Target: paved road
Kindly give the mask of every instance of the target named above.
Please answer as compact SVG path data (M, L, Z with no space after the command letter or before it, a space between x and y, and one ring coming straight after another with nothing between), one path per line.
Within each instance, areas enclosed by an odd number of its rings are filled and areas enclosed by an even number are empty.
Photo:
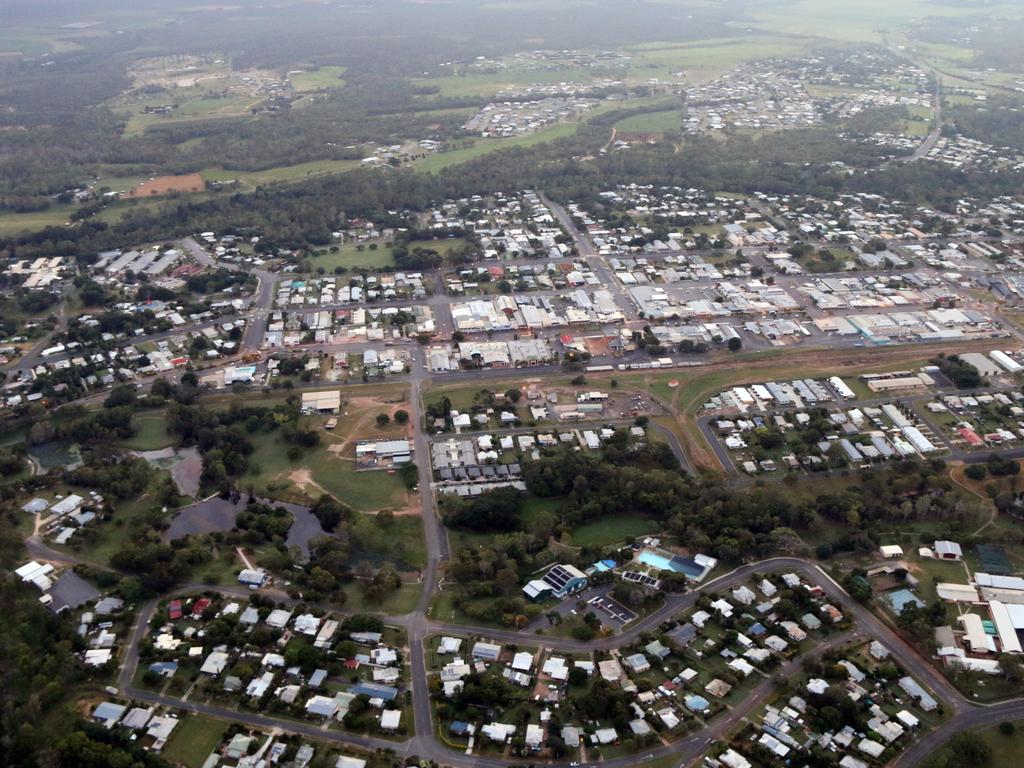
M933 124L929 133L923 142L914 152L910 159L914 161L924 158L935 146L941 136L942 122L942 104L941 81L937 73L934 69L932 72L934 79L933 104Z
M304 724L197 703L188 703L135 688L131 683L139 663L138 642L145 634L157 603L147 603L139 613L119 676L121 689L140 700L180 708L265 728L276 727L321 739L369 748L394 748L448 765L501 767L508 762L494 758L464 755L448 750L434 737L424 645L427 637L441 633L466 637L482 635L503 643L522 645L538 643L553 651L585 651L618 649L635 641L640 634L693 607L700 592L669 596L659 609L633 623L617 635L582 644L570 638L538 638L509 630L492 630L434 621L429 614L429 605L450 552L446 533L435 512L428 440L423 428L423 386L428 377L423 347L410 345L412 359L410 373L397 379L410 382L410 416L417 427L414 440L425 539L428 556L422 575L422 589L413 613L385 618L388 623L404 627L409 638L415 734L404 742L355 736ZM855 636L877 638L885 643L898 663L948 705L955 717L899 759L898 766L914 766L916 750L922 753L958 730L1003 719L1019 710L1024 714L1024 700L984 709L973 708L931 663L898 637L879 617L854 601L815 564L795 558L775 558L769 561L744 565L705 584L700 591L727 589L749 579L756 572L784 569L800 573L809 581L820 584L828 595L854 622L853 633L832 638L813 652L818 653ZM766 680L738 705L714 720L707 728L672 745L649 750L651 756L675 755L679 764L689 764L707 749L709 740L715 740L764 703L772 690L772 681ZM260 283L252 302L243 350L258 349L274 296L275 275L256 271ZM580 251L607 287L615 291L624 309L634 307L584 234L579 232L564 209L545 200L554 215L573 236ZM458 373L444 379L472 382L541 376L561 370L556 366L536 369L490 370ZM50 549L39 539L26 542L33 556L70 563L76 559ZM663 435L684 468L690 468L676 435L652 422L652 427ZM217 264L197 243L185 241L185 247L201 263ZM629 756L603 762L611 768L635 765L644 756ZM244 599L250 591L189 585L192 590L216 589ZM793 661L782 669L787 675L797 671ZM272 598L288 602L288 596L274 592ZM434 301L438 306L451 300L442 296Z
M404 627L409 635L413 703L416 723L414 736L403 743L325 730L316 726L194 702L182 703L179 699L141 690L131 684L139 664L138 643L145 635L158 601L150 601L140 609L118 678L120 688L135 699L265 728L275 727L309 736L370 749L390 748L460 768L474 766L507 768L507 761L450 751L434 737L424 652L426 638L441 633L467 638L482 636L498 642L542 646L554 652L609 650L632 644L643 633L693 606L701 591L722 591L749 580L753 574L771 571L792 571L800 573L808 582L820 584L832 602L838 605L855 622L852 631L832 637L815 647L809 655L816 655L846 643L872 638L882 640L898 662L951 708L956 718L929 738L937 743L959 729L1001 720L1018 711L1024 714L1024 700L985 710L971 709L949 682L869 610L854 601L818 566L798 558L775 558L760 562L747 564L706 583L699 591L669 597L662 607L626 628L621 634L587 643L559 637L534 638L515 631L483 629L428 620L422 610L423 601L411 615L384 617L386 623ZM645 753L655 757L673 755L680 766L689 765L707 750L710 743L722 737L769 699L774 689L772 677L759 684L744 700L712 720L704 729L670 745L657 747ZM216 591L235 597L247 597L249 590L190 584L178 592ZM641 754L601 762L610 768L625 768L645 759ZM788 677L800 670L801 656L774 672ZM295 603L289 597L273 595L282 602ZM913 761L900 761L900 767L914 765Z

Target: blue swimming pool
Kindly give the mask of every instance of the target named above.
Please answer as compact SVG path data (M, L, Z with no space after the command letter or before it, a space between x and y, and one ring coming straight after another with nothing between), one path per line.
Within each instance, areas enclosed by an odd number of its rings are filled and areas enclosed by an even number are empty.
M682 574L691 578L698 578L704 574L705 569L689 558L685 558L677 555L668 557L650 549L644 549L637 556L637 560L658 570L671 571Z

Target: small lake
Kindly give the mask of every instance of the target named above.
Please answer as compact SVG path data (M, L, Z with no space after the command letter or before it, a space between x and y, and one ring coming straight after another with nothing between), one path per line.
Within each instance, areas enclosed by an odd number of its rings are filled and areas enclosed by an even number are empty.
M28 454L40 469L40 474L45 474L48 470L58 467L69 469L74 469L81 465L82 461L78 445L65 441L56 441L30 447Z
M216 496L184 508L178 512L172 521L164 537L171 541L187 536L229 531L234 528L237 516L247 505L249 496L242 494L236 502ZM312 539L325 533L318 520L306 506L266 499L257 500L272 506L282 506L292 513L294 520L286 541L287 546L297 546L305 557L309 556L309 543Z

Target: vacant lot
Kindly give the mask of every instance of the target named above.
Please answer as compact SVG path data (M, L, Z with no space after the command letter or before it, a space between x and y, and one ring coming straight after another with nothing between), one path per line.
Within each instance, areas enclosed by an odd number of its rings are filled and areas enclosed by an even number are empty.
M679 131L681 124L681 114L679 109L670 109L651 112L633 116L620 121L614 126L619 134L641 133L646 134L661 133L668 131Z
M370 243L347 243L337 246L334 252L328 249L321 250L310 261L317 268L322 267L328 273L339 267L351 270L365 269L372 270L393 267L394 263L391 246L380 240ZM464 244L464 238L447 238L435 240L413 240L408 243L408 249L422 248L435 250L446 256L451 250Z
M179 723L161 754L172 764L179 764L192 768L198 768L203 765L209 755L220 742L227 727L227 722L192 715L188 715Z
M361 268L375 270L394 266L392 247L381 242L375 242L372 250L368 244L345 243L336 247L338 251L322 250L309 261L318 268L322 267L329 273L338 267L353 270Z
M171 175L155 177L137 186L128 193L128 197L135 198L140 198L168 194L176 192L202 192L205 188L205 181L199 173L193 173L182 175Z
M658 532L658 525L655 521L639 516L626 515L605 518L579 526L572 531L572 543L576 546L604 546L614 544L623 544L626 540Z
M200 173L206 182L225 182L238 181L241 185L252 188L266 184L294 182L319 176L341 173L352 170L361 164L356 160L320 160L287 166L281 166L255 171L244 171L214 167L203 169Z
M566 122L547 127L531 134L501 139L478 139L470 146L439 153L431 153L415 164L422 171L433 173L450 166L467 162L497 150L513 147L527 147L571 135L575 133L579 124L575 122Z

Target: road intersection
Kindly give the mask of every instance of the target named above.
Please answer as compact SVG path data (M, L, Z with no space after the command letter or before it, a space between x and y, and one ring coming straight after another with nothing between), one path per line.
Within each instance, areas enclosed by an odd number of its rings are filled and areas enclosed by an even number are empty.
M852 619L852 629L819 645L811 654L819 654L846 643L877 639L886 645L900 665L941 699L953 717L922 737L894 761L896 768L911 768L953 734L1024 716L1024 698L982 707L961 695L934 665L915 650L870 609L855 602L816 562L788 557L747 564L714 579L694 591L668 597L660 608L632 623L619 634L589 642L553 637L536 638L517 631L471 627L438 621L430 615L430 602L440 587L445 562L450 558L450 544L434 503L429 438L424 428L424 386L432 381L423 347L406 341L410 360L409 373L394 378L410 386L409 408L418 463L418 483L427 556L421 579L422 590L412 613L385 617L386 623L403 628L408 636L415 732L405 741L372 738L323 728L315 724L282 719L159 694L134 685L139 662L138 647L158 606L158 600L147 601L139 610L119 675L119 688L134 699L264 728L278 728L313 738L369 749L391 749L446 765L505 768L510 762L498 758L462 754L446 747L434 727L424 643L432 635L481 636L506 644L537 644L556 652L616 650L694 606L701 592L730 588L750 578L754 573L781 570L797 572L811 582L821 585L831 600ZM643 756L625 756L600 762L610 768L626 768L644 759L671 756L676 765L687 766L699 759L709 744L724 737L770 697L775 689L774 678L766 678L740 703L711 720L704 728L671 744L651 749ZM280 275L268 271L252 270L259 283L244 316L247 322L241 345L241 354L265 353L261 348ZM556 219L575 241L579 254L627 311L631 324L640 321L626 292L585 234L580 232L564 208L545 200ZM562 371L558 365L528 369L463 371L444 378L460 382L496 382L506 378L541 377ZM26 541L30 553L37 558L74 564L75 558L48 548L39 538ZM684 469L692 471L682 446L674 432L652 421L650 426L663 436ZM182 244L192 258L202 265L241 269L215 261L194 239L186 238ZM193 584L175 592L214 591L244 599L251 593L245 589ZM201 328L203 324L145 337L141 340L157 340ZM452 300L440 292L427 301L433 308L446 308ZM13 367L16 371L38 363L37 349ZM799 671L799 658L782 666L781 674L787 677ZM281 592L267 595L285 603L296 602ZM702 420L701 427L713 448L717 443ZM440 328L450 328L443 310L438 312ZM965 461L983 460L982 455L954 455ZM362 348L357 343L338 346L347 350ZM722 462L727 469L731 466L726 455ZM417 302L393 302L404 307ZM1004 455L1024 455L1024 449Z

